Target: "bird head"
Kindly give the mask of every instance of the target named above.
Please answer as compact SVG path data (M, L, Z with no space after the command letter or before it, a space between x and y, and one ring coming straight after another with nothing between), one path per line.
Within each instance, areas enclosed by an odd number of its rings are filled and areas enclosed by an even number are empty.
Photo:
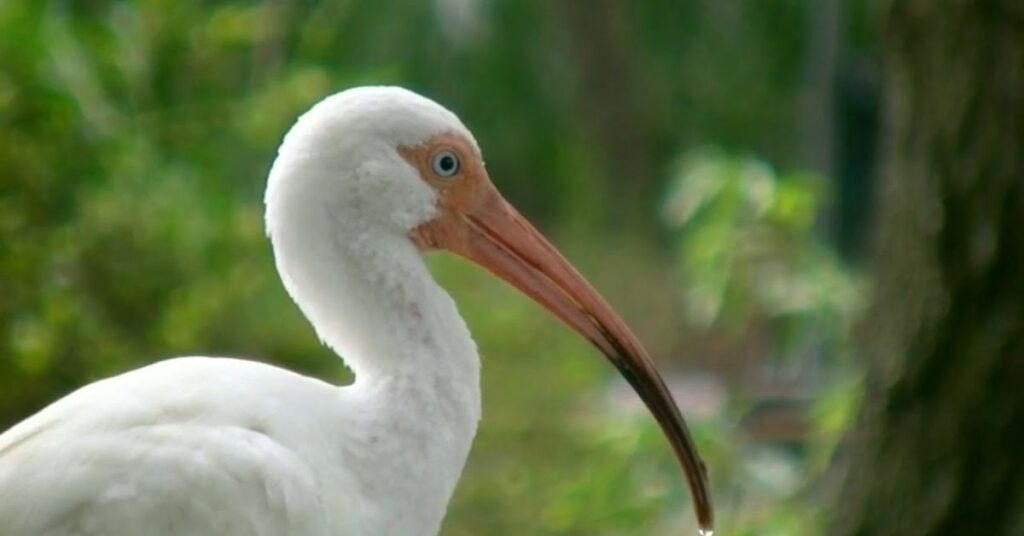
M366 87L347 90L322 101L300 118L285 139L271 175L268 190L268 213L278 205L269 201L273 196L308 195L330 203L346 213L350 233L384 229L423 250L446 250L478 264L535 300L592 344L614 365L642 398L662 428L686 475L699 523L706 532L711 529L713 515L706 473L677 405L641 343L610 306L541 233L505 201L489 177L476 141L459 119L441 105L409 91L392 87ZM304 167L302 174L280 172L297 165Z

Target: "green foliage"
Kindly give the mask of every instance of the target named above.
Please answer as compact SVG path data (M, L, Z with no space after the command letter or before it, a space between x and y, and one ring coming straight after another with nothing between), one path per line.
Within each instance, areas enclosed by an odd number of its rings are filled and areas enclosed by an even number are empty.
M823 178L807 173L776 174L769 165L755 158L731 157L716 149L702 149L689 152L678 160L663 211L664 220L679 231L679 262L684 275L684 300L690 320L706 328L716 323L730 331L756 329L762 324L769 324L779 345L778 354L787 355L809 343L821 344L834 351L848 347L852 327L863 304L863 283L844 267L833 250L817 232L817 220L827 199Z

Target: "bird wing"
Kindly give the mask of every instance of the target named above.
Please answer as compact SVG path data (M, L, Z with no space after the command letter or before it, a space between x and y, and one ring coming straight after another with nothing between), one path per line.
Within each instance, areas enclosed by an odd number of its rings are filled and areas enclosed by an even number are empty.
M0 534L7 536L104 536L131 535L163 536L310 535L327 534L321 484L307 454L295 448L296 438L313 432L287 412L288 400L274 395L283 385L311 380L273 367L235 360L189 358L169 361L90 385L71 394L0 436Z

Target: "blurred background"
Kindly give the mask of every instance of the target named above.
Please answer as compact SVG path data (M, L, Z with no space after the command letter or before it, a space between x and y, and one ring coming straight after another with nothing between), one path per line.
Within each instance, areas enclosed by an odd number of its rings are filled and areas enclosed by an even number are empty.
M0 430L82 384L166 357L189 354L250 356L340 383L351 377L317 338L280 286L263 229L261 196L277 144L297 116L325 95L359 84L399 84L428 96L454 110L477 136L497 186L595 283L649 347L675 392L712 474L722 534L823 534L838 484L832 465L839 442L857 414L866 372L853 343L856 322L868 302L867 246L874 214L882 86L876 6L870 0L671 0L634 2L557 0L71 1L3 0L0 14ZM483 353L484 420L442 534L667 535L693 530L689 499L666 443L636 397L597 353L535 305L478 269L446 255L431 257L432 270L457 301Z

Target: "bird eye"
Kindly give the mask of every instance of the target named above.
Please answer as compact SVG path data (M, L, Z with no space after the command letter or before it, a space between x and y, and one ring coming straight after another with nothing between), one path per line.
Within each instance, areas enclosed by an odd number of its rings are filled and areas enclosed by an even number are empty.
M452 150L442 150L434 155L432 159L432 169L435 174L440 177L449 178L455 175L459 171L460 163L457 155Z

